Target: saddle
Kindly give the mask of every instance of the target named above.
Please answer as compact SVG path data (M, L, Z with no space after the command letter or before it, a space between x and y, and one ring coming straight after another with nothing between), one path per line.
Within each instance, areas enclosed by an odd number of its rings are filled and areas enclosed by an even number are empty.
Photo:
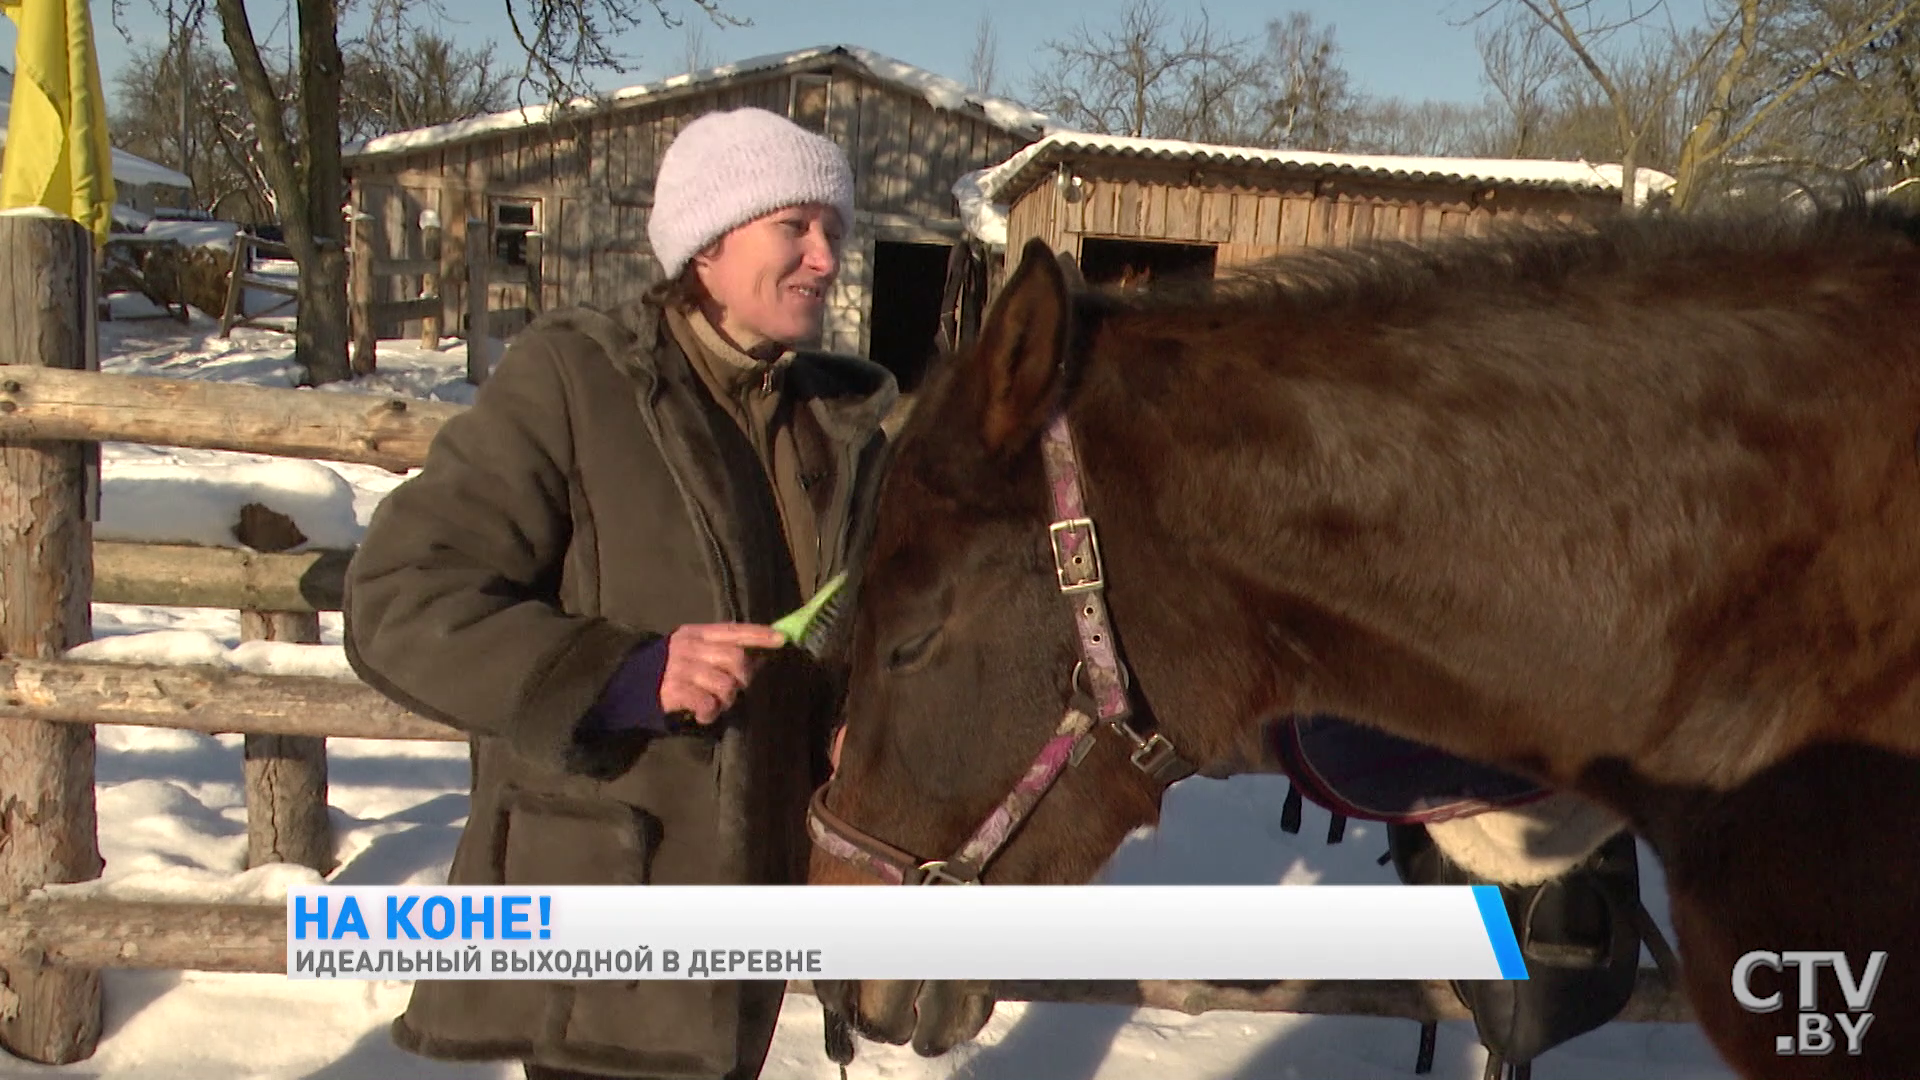
M1632 834L1622 830L1554 875L1520 884L1484 876L1460 864L1436 843L1430 826L1539 802L1555 793L1531 781L1336 717L1319 715L1282 720L1270 730L1271 743L1291 781L1282 827L1298 833L1302 795L1334 815L1327 842L1340 842L1346 817L1385 823L1390 847L1380 862L1391 862L1404 884L1494 884L1500 888L1529 972L1527 981L1454 981L1454 993L1473 1016L1478 1038L1488 1051L1486 1080L1529 1080L1532 1061L1547 1050L1608 1023L1623 1011L1637 984L1641 944L1646 944L1664 968L1673 954L1640 901L1637 852ZM1438 1022L1423 1022L1415 1072L1431 1071Z

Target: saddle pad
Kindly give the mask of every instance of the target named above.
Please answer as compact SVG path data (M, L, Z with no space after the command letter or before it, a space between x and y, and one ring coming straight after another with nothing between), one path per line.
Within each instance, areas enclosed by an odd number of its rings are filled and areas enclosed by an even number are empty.
M1332 812L1356 819L1401 824L1426 824L1525 804L1543 798L1549 790L1529 780L1451 755L1430 746L1332 716L1318 715L1283 719L1270 726L1269 739L1285 771L1304 796Z

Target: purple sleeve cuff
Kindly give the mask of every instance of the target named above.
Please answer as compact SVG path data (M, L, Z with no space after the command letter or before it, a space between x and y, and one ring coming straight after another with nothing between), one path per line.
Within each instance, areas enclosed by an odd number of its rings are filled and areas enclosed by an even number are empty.
M656 734L667 734L673 729L660 705L659 692L667 656L668 639L662 638L628 654L580 725L585 732L612 733L638 730Z

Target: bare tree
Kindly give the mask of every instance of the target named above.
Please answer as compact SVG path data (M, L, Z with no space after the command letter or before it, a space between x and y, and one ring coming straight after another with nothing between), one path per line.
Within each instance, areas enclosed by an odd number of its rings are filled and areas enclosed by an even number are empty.
M1043 46L1053 62L1034 77L1031 95L1049 111L1069 123L1097 133L1136 136L1188 137L1193 110L1183 107L1196 71L1243 47L1243 43L1222 39L1213 31L1202 7L1178 29L1160 0L1129 0L1120 13L1118 27L1098 31L1083 25L1067 38L1046 41Z
M749 22L725 13L721 0L503 0L513 34L527 56L521 86L535 88L547 101L560 102L593 95L591 80L596 72L625 73L633 61L615 50L615 42L630 32L637 32L656 21L670 29L682 28L683 21L673 13L676 7L691 8L716 25L750 26Z
M983 13L977 23L975 42L969 61L968 77L970 86L982 94L991 95L998 93L997 36L990 15Z
M698 20L687 24L682 29L682 54L681 61L685 72L698 72L716 65L716 57L705 36L704 24Z
M313 384L351 379L348 357L347 265L342 207L345 193L341 164L340 111L345 61L339 43L336 5L330 0L295 0L298 38L297 101L290 126L242 0L215 0L224 38L235 63L236 75L253 121L281 228L298 268L295 355Z
M1614 42L1640 26L1663 0L1655 0L1655 5L1615 18L1597 11L1592 0L1513 0L1523 12L1519 17L1536 20L1538 26L1558 38L1576 65L1589 77L1605 102L1623 169L1622 198L1629 207L1637 204L1638 170L1649 117L1635 108L1629 95L1631 87L1646 84L1621 78L1622 62L1608 53ZM1653 88L1657 98L1669 97L1677 80ZM1709 44L1709 51L1719 44L1717 39ZM1696 63L1706 62L1704 51Z
M1428 100L1418 101L1390 98L1386 99L1359 99L1348 112L1343 131L1343 149L1363 153L1422 156L1458 156L1475 157L1508 156L1497 148L1502 138L1502 119L1489 104L1472 105Z
M1350 88L1350 78L1339 62L1333 26L1320 26L1306 13L1298 11L1266 23L1265 51L1251 70L1260 117L1257 138L1262 145L1299 149L1332 150L1341 148L1357 102Z
M1867 182L1887 186L1914 175L1920 164L1920 26L1909 20L1889 27L1886 33L1850 56L1838 58L1809 83L1793 108L1784 110L1747 152L1749 157L1779 162L1797 171L1824 168L1859 176ZM1871 0L1797 0L1804 17L1781 28L1767 50L1765 81L1785 81L1793 71L1811 64L1819 41L1845 35L1849 26L1873 11Z
M299 269L294 353L313 384L349 379L344 205L346 192L341 162L342 104L347 64L339 32L340 10L350 0L294 0L292 79L276 85L275 68L243 0L213 0L235 81L251 122L248 130L272 206ZM599 70L625 71L628 60L613 50L615 38L657 18L669 27L679 27L670 0L501 0L527 57L520 86L543 88L552 102L571 101L583 93L588 75ZM720 0L682 0L714 21L739 23L720 12ZM373 0L375 21L407 7L410 0ZM160 11L176 11L192 0L148 0Z
M173 91L167 102L172 110L173 133L166 141L171 147L171 156L155 160L173 160L179 172L192 176L194 111L193 107L194 83L182 74L192 67L208 11L208 0L153 0L154 11L166 21L168 46L162 51L143 45L138 58L150 77L166 82ZM124 0L114 0L111 9L112 22L125 38L133 39L124 21ZM143 103L142 123L151 128L158 118L150 101Z
M1589 0L1501 0L1516 18L1529 19L1557 39L1593 94L1584 95L1570 82L1562 82L1563 107L1605 103L1625 175L1632 178L1642 161L1659 160L1674 172L1673 205L1680 210L1695 204L1720 168L1764 145L1771 131L1793 124L1793 109L1811 106L1819 91L1853 60L1912 25L1920 0L1711 0L1702 24L1684 31L1675 26L1663 0L1609 22ZM1624 55L1615 45L1615 39L1631 28L1638 50ZM1672 133L1670 159L1655 145L1665 133ZM1655 16L1666 17L1664 36L1641 33L1656 28ZM1635 183L1623 184L1623 200L1633 201Z
M1726 18L1727 34L1732 43L1680 146L1677 170L1686 184L1675 203L1683 205L1699 194L1700 179L1732 153L1764 148L1775 133L1795 128L1794 112L1812 116L1822 112L1853 129L1865 117L1847 108L1840 117L1818 107L1825 96L1831 104L1836 86L1865 87L1847 76L1880 66L1875 60L1892 60L1887 73L1897 77L1913 73L1911 48L1902 48L1920 16L1920 5L1910 0L1880 0L1876 2L1763 5L1759 0L1736 0ZM1866 113L1874 112L1864 95L1840 95ZM1895 120L1895 129L1916 130L1912 111ZM1904 149L1888 146L1881 150L1913 155L1911 144ZM1873 163L1869 160L1844 163L1853 169Z
M476 49L465 49L418 22L419 13L439 14L435 7L418 8L402 0L378 0L364 33L344 45L347 68L343 81L342 136L348 140L359 140L391 132L430 126L503 109L509 104L509 88L514 77L497 64L492 43Z
M1169 137L1219 144L1260 144L1266 114L1261 93L1263 67L1261 60L1250 53L1247 42L1216 32L1204 10L1182 31L1188 59L1177 72L1174 83L1175 91L1156 110L1153 127Z
M1512 19L1494 24L1483 24L1476 32L1476 42L1483 63L1483 77L1504 115L1506 131L1497 154L1513 157L1537 156L1539 143L1553 111L1551 88L1567 76L1567 59L1540 21Z
M259 148L250 131L252 124L228 55L209 46L200 46L183 59L170 48L144 45L134 47L127 63L116 75L113 125L115 144L153 160L184 160L197 207L251 221L271 217L272 197L259 158ZM269 77L283 96L291 75L277 62ZM186 99L187 127L178 126L179 100Z

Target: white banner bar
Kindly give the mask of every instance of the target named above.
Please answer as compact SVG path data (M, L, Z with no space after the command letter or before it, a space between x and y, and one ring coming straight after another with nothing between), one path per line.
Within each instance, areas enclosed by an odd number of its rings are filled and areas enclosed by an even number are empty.
M1217 979L1494 979L1526 977L1505 907L1493 887L1399 886L1091 886L493 887L297 887L288 897L288 972L293 979L544 979Z

